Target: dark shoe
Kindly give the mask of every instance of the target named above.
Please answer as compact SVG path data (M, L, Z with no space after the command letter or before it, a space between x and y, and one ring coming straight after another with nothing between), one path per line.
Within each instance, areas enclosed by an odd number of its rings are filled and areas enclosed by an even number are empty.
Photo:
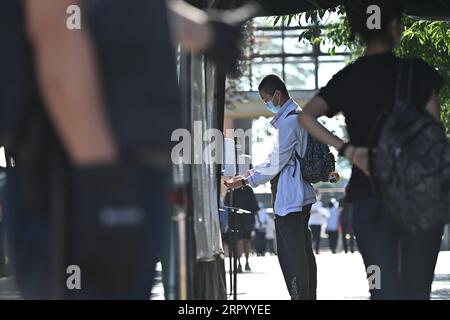
M245 268L246 271L251 271L251 269L248 263L246 263Z
M240 265L238 265L237 269L237 273L242 273L243 271L242 270L242 266Z

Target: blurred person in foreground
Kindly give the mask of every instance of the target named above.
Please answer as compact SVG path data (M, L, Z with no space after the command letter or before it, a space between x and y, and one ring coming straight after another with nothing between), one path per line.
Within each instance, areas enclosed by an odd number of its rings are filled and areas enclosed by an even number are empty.
M162 216L168 212L166 187L170 174L171 133L182 125L174 49L171 35L186 48L198 52L206 52L225 69L231 68L237 56L241 21L238 13L227 15L227 21L221 21L219 15L213 20L204 12L179 1L171 1L169 12L165 0L23 0L1 0L0 19L7 27L1 30L2 49L0 59L2 73L0 101L8 101L1 108L10 107L8 150L15 160L16 167L8 168L6 206L5 213L15 279L25 299L69 298L94 299L148 299L152 288L155 265L160 256ZM81 268L81 290L66 290L66 269L70 264ZM66 25L68 7L81 7L82 28L71 30Z

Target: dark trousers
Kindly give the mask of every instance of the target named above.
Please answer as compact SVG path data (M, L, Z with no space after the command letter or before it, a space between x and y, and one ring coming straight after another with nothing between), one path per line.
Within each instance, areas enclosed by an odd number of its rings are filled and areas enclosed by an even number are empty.
M4 223L2 222L0 222L0 277L4 277L2 276L6 275L6 255L5 246L4 227Z
M337 244L338 240L338 236L339 232L337 231L327 231L329 244L330 250L333 252L331 253L336 253Z
M266 239L266 244L267 252L269 252L271 254L276 254L276 252L274 244L274 239Z
M373 265L380 269L380 286L372 286L370 291L372 299L419 299L424 300L430 298L431 288L434 275L434 271L440 247L443 230L443 226L415 235L407 233L399 227L382 202L374 198L354 201L354 212L353 217L354 227L357 243L362 255L367 270L371 270L367 276L373 276Z
M353 253L355 250L355 238L353 230L351 227L343 227L341 235L342 235L343 247L346 254L349 250ZM348 237L349 239L346 238Z
M308 227L311 205L303 207L303 212L297 212L291 213L285 216L276 216L275 220L277 241L278 257L285 281L292 300L316 300L317 274L317 269L314 255L312 248L311 234Z
M266 246L265 231L256 230L255 235L255 250L258 256L262 256L265 254L266 250Z
M166 192L164 185L167 180L166 174L151 170L136 170L136 183L140 183L138 199L145 199L146 206L145 231L143 236L135 237L124 228L115 233L105 230L96 233L91 232L92 224L84 223L78 213L72 216L65 233L72 236L67 238L66 257L60 257L68 262L63 264L64 270L69 265L78 265L81 269L81 290L65 290L65 298L74 299L149 299L154 278L156 264L160 257L160 249L162 234L162 219L167 210L165 202ZM10 257L15 278L24 299L51 299L52 262L52 235L54 231L49 214L24 205L23 195L19 192L22 182L15 169L8 170L7 192L5 214ZM66 282L63 278L61 286L66 289ZM43 187L47 187L43 181Z
M321 225L310 225L310 227L312 235L312 246L313 246L316 253L319 253L320 244L321 236Z

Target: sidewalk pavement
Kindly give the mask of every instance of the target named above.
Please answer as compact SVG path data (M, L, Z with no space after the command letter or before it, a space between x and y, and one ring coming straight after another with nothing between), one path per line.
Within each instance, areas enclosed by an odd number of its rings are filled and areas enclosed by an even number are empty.
M350 254L339 253L334 255L325 251L315 257L318 268L318 280L317 299L322 300L360 300L369 298L368 287L362 259L359 253ZM252 271L238 274L238 300L290 300L276 256L267 256L261 257L251 256L249 261ZM435 272L435 278L432 288L432 300L450 300L450 251L441 251L439 256ZM0 278L0 300L18 300L20 296L16 289L12 278ZM160 272L161 268L160 263L157 267L157 273L155 285L152 291L152 300L164 300L164 293ZM226 280L229 289L228 257L225 264L227 272Z
M369 299L368 284L362 259L359 253L350 254L339 253L334 255L329 252L324 252L316 256L316 260L318 268L318 279L317 298L320 300L362 300ZM250 257L249 261L252 271L238 274L238 300L290 300L276 256L266 256L264 257ZM450 251L440 252L435 272L435 280L432 287L432 294L431 298L434 300L450 300ZM227 275L227 286L228 284L228 273Z

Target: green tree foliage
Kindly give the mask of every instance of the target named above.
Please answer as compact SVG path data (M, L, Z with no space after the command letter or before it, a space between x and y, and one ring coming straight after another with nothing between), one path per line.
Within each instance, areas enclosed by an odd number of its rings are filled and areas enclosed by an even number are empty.
M434 21L416 20L405 16L403 20L405 29L403 38L398 48L394 52L401 57L419 57L425 60L429 64L437 69L440 74L447 80L440 92L439 98L442 111L442 118L450 137L450 80L450 38L450 22L446 21ZM299 37L299 41L322 42L332 43L331 54L337 46L346 46L354 59L364 53L363 47L358 40L350 41L350 30L347 22L347 18L341 6L331 11L321 10L303 13L302 14L283 18L285 20L294 18L301 22L300 18L303 14L307 22L325 26L322 29L316 28L303 32ZM339 15L337 22L327 23L327 16L332 12Z
M417 56L423 59L428 63L436 68L441 74L447 80L440 92L440 102L442 110L442 118L449 134L450 134L450 81L448 81L450 78L450 22L438 21L419 21L408 18L404 18L404 23L406 28L403 39L400 46L396 49L396 53L400 56L404 57L413 56Z

